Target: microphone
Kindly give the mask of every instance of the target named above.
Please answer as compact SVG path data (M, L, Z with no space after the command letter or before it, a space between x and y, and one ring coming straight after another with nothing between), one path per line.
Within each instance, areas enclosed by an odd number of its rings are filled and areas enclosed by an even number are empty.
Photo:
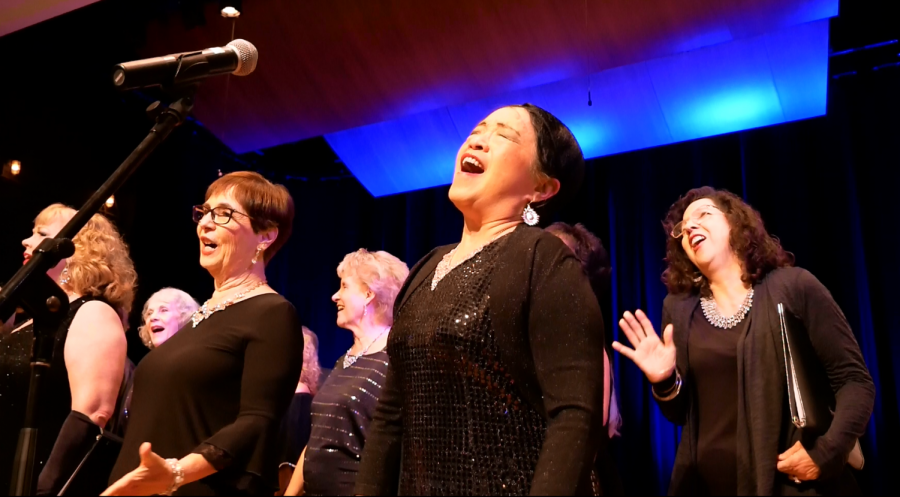
M242 39L235 39L223 47L217 47L195 52L188 52L140 60L119 64L114 67L113 78L114 85L121 90L129 90L155 86L171 87L198 81L210 76L230 73L239 76L244 76L253 72L256 68L258 60L258 51L254 45Z

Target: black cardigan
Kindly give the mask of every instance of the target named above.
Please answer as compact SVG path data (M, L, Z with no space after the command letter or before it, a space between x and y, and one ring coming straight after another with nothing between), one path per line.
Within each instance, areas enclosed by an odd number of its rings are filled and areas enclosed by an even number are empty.
M845 317L827 289L808 271L798 268L783 268L772 271L754 286L754 304L749 314L750 326L738 341L738 423L737 427L738 495L765 495L798 493L829 494L852 487L853 478L845 464L857 438L863 435L874 405L875 389L852 331ZM817 482L805 483L798 488L776 469L777 456L800 439L799 432L790 421L787 399L785 372L779 320L776 307L779 302L803 321L814 349L826 371L836 398L835 414L829 432L813 441L804 440L804 447L822 472ZM671 422L685 426L673 469L670 491L672 495L696 494L695 450L697 439L696 399L692 388L688 354L688 341L691 317L700 301L696 294L668 295L663 303L662 328L673 323L677 368L683 379L681 393L673 400L659 403L662 412Z
M496 267L489 290L492 302L491 313L502 360L518 386L523 398L534 406L547 420L547 429L531 487L531 495L591 494L590 470L595 455L606 439L602 426L603 384L603 323L600 308L580 264L565 244L556 237L539 229L521 225L509 235ZM400 469L402 426L402 393L393 381L390 367L370 431L357 480L356 495L388 495L396 493ZM394 316L417 287L428 283L437 263L455 246L443 246L435 249L415 265L400 292L395 304Z

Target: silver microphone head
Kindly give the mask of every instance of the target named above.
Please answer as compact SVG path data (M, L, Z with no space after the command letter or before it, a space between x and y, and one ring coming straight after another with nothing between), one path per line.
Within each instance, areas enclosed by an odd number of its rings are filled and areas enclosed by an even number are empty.
M242 39L236 39L227 44L239 57L239 62L238 67L231 73L238 76L244 76L250 74L256 69L258 61L258 52L255 46L251 43Z

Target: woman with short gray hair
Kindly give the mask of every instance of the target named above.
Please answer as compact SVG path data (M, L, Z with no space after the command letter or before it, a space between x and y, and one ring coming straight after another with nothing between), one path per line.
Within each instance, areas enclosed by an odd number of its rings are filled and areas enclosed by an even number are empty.
M192 315L200 306L188 293L175 288L167 287L156 292L146 301L142 313L142 324L138 330L142 342L151 350L159 346L174 335L191 320Z

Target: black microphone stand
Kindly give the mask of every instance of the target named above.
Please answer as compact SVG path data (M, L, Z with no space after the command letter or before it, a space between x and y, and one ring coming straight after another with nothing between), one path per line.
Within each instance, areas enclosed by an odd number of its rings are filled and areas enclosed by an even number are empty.
M164 109L158 100L148 107L147 112L157 121L148 135L53 239L46 239L39 245L30 259L7 283L0 291L0 322L5 321L20 304L33 318L34 341L30 366L31 376L24 424L19 436L10 490L10 496L33 495L35 458L42 379L51 366L57 333L69 310L68 296L46 273L63 259L71 257L75 250L72 239L110 196L114 194L141 165L157 146L161 144L176 127L183 123L192 109L198 83L170 89L170 93L179 98Z

